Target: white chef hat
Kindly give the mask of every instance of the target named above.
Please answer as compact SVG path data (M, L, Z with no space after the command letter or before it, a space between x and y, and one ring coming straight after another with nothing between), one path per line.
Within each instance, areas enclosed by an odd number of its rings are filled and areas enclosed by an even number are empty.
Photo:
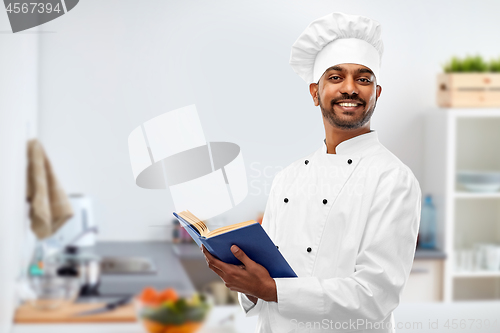
M357 15L350 15L338 12L334 12L312 22L293 44L290 59L290 64L295 72L308 83L317 83L326 70L332 66L344 63L351 63L363 65L371 69L377 79L377 83L381 83L379 74L383 49L383 43L381 37L381 27L379 23L369 18Z

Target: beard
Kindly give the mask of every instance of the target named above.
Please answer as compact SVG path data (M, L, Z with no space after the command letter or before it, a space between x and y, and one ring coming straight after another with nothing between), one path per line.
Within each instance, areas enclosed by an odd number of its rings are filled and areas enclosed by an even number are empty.
M342 129L346 130L350 130L357 129L365 125L371 118L376 106L376 100L372 108L366 110L361 114L357 117L352 119L344 119L335 112L334 105L337 102L343 100L356 100L366 105L366 102L355 94L351 95L347 94L343 94L342 97L337 98L332 100L330 108L326 109L323 105L318 93L318 99L319 105L321 109L323 117L333 126Z

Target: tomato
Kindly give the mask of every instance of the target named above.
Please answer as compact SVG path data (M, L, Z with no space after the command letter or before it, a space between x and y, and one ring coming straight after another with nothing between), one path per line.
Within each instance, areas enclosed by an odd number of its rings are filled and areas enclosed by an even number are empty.
M167 288L159 294L159 299L161 302L170 301L176 302L179 298L179 297L176 291L172 288Z
M150 287L146 287L143 291L139 297L141 301L147 304L153 304L153 305L161 303L159 295L160 295L154 288Z

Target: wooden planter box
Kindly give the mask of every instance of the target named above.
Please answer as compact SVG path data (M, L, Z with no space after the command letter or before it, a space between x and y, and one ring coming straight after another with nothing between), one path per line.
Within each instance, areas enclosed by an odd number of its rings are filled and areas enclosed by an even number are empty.
M500 73L445 73L438 76L437 104L441 107L451 108L456 107L500 107Z

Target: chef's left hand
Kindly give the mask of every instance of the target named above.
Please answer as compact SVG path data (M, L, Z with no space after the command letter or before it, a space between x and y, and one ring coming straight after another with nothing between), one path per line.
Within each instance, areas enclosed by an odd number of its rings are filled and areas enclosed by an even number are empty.
M225 263L212 256L206 248L202 244L202 249L209 268L221 277L227 287L231 290L254 296L265 301L272 301L277 302L277 294L275 281L270 276L266 268L252 260L240 249L235 244L230 248L235 257L243 263L243 265L234 265Z

